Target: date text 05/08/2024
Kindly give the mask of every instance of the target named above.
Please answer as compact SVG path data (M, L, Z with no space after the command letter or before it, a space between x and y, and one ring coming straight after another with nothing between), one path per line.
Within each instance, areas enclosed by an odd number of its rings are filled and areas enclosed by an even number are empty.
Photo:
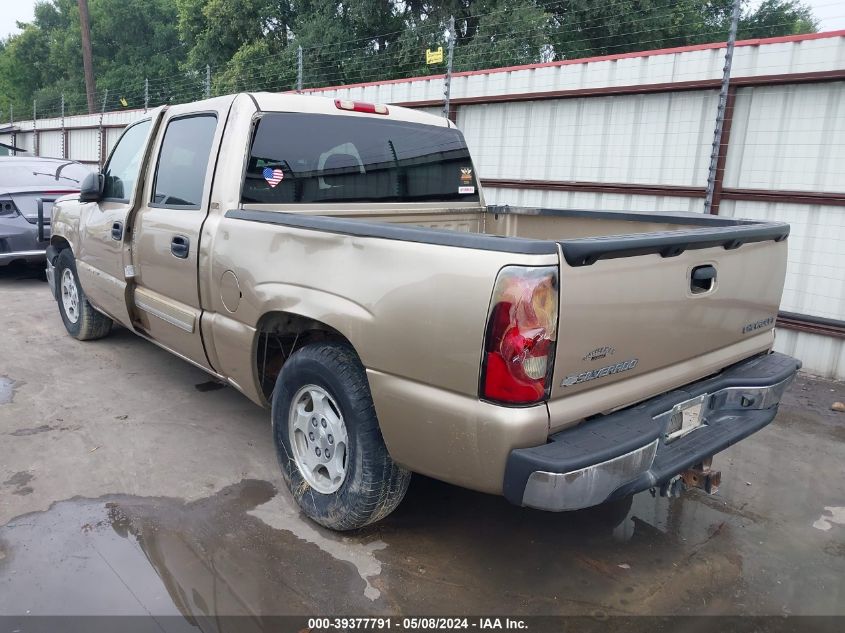
M448 630L523 630L528 628L527 623L521 619L496 617L477 617L473 618L451 617L403 617L399 618L383 617L334 617L330 618L309 618L308 623L308 631L365 630L375 631L398 630L433 631Z

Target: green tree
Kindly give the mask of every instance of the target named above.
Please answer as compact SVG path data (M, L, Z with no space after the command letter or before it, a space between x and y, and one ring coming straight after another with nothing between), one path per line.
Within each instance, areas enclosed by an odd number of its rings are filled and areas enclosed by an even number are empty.
M289 30L293 15L291 2L281 0L175 0L178 12L178 27L180 38L188 47L187 64L196 70L204 69L206 64L216 67L224 67L242 47L264 41L268 50L277 52L286 47L289 37Z
M728 34L733 4L732 0L612 0L606 3L597 3L590 0L568 0L550 6L554 23L551 39L554 45L556 60L681 46L726 40ZM787 34L812 32L816 30L811 11L798 0L767 0L755 10L749 8L749 0L743 0L744 7L738 31L740 37L768 37Z
M473 10L482 9L482 14L473 14L465 18L458 40L459 49L454 66L456 70L468 70L486 67L516 65L544 61L551 55L549 43L551 16L538 6L534 0L499 0L482 4Z
M143 104L144 79L149 77L153 84L178 86L185 82L180 70L180 62L184 57L184 49L178 33L174 0L89 0L93 48L93 59L98 92L109 90L111 107L123 107L119 99L124 99L128 107L137 107ZM9 38L0 54L0 82L10 86L17 112L31 112L33 98L38 100L41 116L58 115L61 95L65 95L68 113L85 111L85 92L81 58L81 40L77 0L46 0L36 4L33 22L23 25L22 32Z
M297 48L302 47L306 88L441 73L446 64L425 65L425 49L446 46L449 18L454 15L457 33L454 68L459 71L721 41L727 37L733 0L559 0L178 0L89 0L98 99L109 90L109 108L142 105L145 77L150 80L151 104L186 101L202 97L206 64L211 67L215 94L243 90L291 90L296 82ZM6 117L13 102L18 118L28 115L36 98L41 115L56 114L63 94L71 111L86 111L77 0L42 0L36 4L33 21L0 44L0 107ZM765 0L755 9L746 1L739 27L739 37L767 37L816 31L817 25L809 8L798 0Z
M818 23L807 5L791 0L765 0L756 10L743 16L739 25L738 34L739 38L762 38L785 35L792 35L816 32L818 28Z

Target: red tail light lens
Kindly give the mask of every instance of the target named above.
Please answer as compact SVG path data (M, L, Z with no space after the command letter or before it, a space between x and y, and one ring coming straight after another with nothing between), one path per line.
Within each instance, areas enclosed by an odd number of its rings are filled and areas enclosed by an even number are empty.
M550 387L558 317L558 276L556 267L524 267L510 266L501 270L496 281L487 324L481 383L481 396L486 399L509 404L532 404L548 398Z
M387 115L389 112L387 106L380 104L374 104L349 100L335 99L335 104L338 109L373 114Z

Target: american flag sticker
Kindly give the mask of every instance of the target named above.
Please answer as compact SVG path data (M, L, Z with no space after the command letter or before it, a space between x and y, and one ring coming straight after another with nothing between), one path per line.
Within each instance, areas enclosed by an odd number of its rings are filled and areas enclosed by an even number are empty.
M283 180L284 176L283 171L277 168L273 169L266 167L262 173L264 178L271 188L273 188L279 184Z

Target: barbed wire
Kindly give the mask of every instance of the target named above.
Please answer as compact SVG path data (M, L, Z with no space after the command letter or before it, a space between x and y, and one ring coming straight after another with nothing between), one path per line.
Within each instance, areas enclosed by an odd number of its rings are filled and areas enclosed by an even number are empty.
M641 37L654 31L653 24L664 25L651 7L630 11L629 3L609 1L604 8L626 7L625 32L605 34L606 20L601 16L579 18L578 24L568 27L556 22L554 10L567 4L558 0L534 3L533 7L542 24L521 30L512 30L509 16L513 8L506 7L460 18L458 22L453 72L484 70L503 66L556 61L565 54L570 62L594 53L597 45L603 56L621 52L640 52L687 44L691 38L697 41L722 38L727 33L727 23L706 31L693 33L693 27L700 23L700 15L668 26L677 34L663 34L646 40ZM186 69L178 73L149 78L145 86L139 82L126 82L96 91L94 99L98 111L112 111L191 101L233 90L292 90L296 85L295 70L284 65L294 61L297 45L294 37L283 50L251 58L240 66L226 65L211 68L212 81L209 86L200 69ZM301 82L304 89L442 74L443 66L423 64L423 48L415 54L401 39L407 33L405 28L372 35L302 47L303 75ZM63 96L35 99L36 117L53 118L60 116L63 102L65 116L88 112L88 100L86 91L65 92ZM410 37L418 43L445 44L448 36L443 18L418 20ZM604 43L577 46L577 42L589 41L596 32ZM780 32L792 22L768 25L769 32ZM570 39L567 51L555 50L555 42ZM187 48L181 43L156 53L163 54ZM7 102L2 118L9 121L11 112ZM469 22L474 23L473 37L466 37ZM15 115L19 121L30 114L19 110ZM824 6L842 6L837 2L828 2ZM612 42L622 37L632 41ZM384 40L386 46L376 45Z

